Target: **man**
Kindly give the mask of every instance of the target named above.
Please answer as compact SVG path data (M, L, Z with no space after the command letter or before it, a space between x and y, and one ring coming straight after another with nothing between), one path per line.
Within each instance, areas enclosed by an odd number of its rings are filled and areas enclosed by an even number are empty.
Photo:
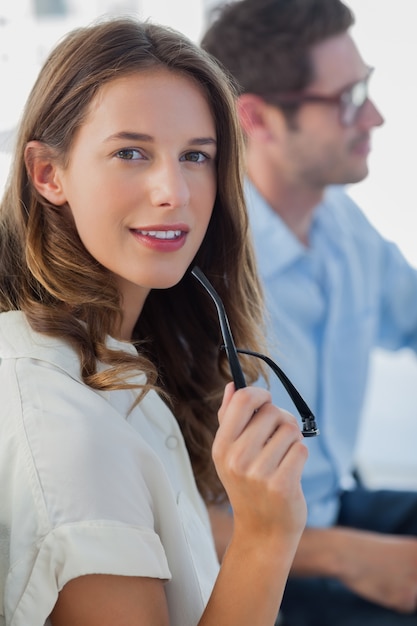
M349 33L354 20L352 13L340 0L240 0L223 8L202 39L202 47L212 54L239 84L238 110L247 141L247 200L255 246L270 314L272 356L279 361L315 414L321 434L308 442L309 456L302 481L310 512L307 527L301 540L283 602L283 614L287 626L397 626L417 623L417 493L371 492L355 483L353 462L370 354L375 345L394 350L407 346L417 350L417 274L394 245L382 238L340 186L365 179L372 130L383 123L383 118L367 94L372 71L363 60ZM271 389L276 402L294 412L279 382L271 378ZM218 512L213 517L213 529L229 529L228 522Z

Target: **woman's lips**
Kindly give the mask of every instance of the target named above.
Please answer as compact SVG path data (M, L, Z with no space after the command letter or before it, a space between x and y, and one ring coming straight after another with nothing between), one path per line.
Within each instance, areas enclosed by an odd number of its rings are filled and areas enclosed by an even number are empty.
M180 228L154 228L150 229L130 229L136 240L137 240L142 244L154 250L166 252L170 252L178 250L184 245L187 235L187 231Z
M137 230L138 233L145 236L153 237L159 239L167 239L172 240L177 238L181 236L182 232L181 230Z

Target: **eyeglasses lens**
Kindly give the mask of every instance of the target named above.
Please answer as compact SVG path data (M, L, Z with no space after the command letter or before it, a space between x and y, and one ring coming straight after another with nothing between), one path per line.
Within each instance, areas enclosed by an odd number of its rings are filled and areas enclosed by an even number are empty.
M342 94L341 102L342 104L341 110L342 122L345 126L350 126L355 122L360 111L368 99L368 78L356 83L348 90Z

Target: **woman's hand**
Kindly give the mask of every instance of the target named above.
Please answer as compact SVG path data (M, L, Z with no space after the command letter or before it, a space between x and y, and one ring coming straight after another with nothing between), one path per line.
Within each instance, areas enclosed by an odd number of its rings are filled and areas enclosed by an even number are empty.
M244 532L246 536L251 535L260 543L262 536L288 538L298 541L306 522L306 506L300 483L301 475L307 456L307 450L298 424L292 415L272 404L269 392L261 388L248 387L235 391L231 382L226 388L222 404L219 411L219 427L213 446L213 459L233 509L235 532Z
M213 458L220 478L227 492L233 511L233 527L231 538L221 563L221 569L210 600L199 626L211 626L220 615L223 626L271 626L275 623L288 576L306 520L306 503L301 489L300 480L307 453L298 424L290 414L273 406L269 392L260 388L248 387L236 391L231 383L226 388L219 414L219 427L213 446Z

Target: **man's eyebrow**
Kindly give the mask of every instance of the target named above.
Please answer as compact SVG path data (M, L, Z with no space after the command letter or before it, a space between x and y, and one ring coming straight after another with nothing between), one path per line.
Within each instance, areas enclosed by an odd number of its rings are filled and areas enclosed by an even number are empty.
M139 133L128 131L120 131L109 136L103 141L108 142L118 140L154 142L154 137L150 135L143 133ZM191 138L188 142L189 145L212 145L216 146L217 144L216 140L212 137L194 137L196 138Z

